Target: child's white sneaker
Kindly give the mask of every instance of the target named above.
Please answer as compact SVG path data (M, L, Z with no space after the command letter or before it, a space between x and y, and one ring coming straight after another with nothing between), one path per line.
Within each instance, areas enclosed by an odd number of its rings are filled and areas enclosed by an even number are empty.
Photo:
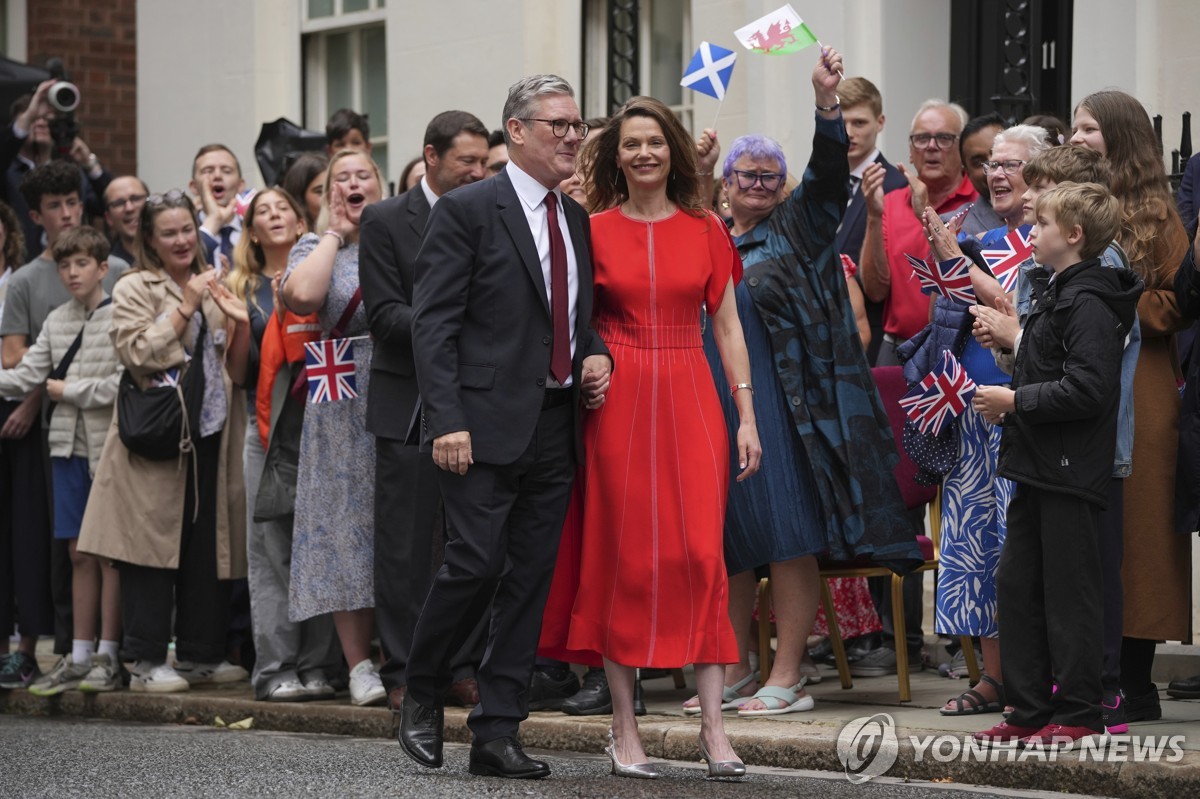
M364 706L382 703L386 697L386 691L371 661L367 659L356 665L350 672L349 686L352 704L359 706Z
M181 692L189 690L189 682L178 674L175 669L166 663L153 663L146 661L139 661L133 666L130 689L135 692L166 693Z

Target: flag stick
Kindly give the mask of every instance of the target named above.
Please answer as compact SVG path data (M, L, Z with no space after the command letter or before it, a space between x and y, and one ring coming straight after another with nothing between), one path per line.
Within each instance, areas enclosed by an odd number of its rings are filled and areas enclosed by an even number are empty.
M717 129L717 121L719 118L723 106L724 98L724 94L719 101L718 108L711 127L715 132Z
M822 42L818 39L816 43L823 51L826 49ZM844 74L843 74L842 70L838 70L837 74L838 74L840 79L845 80ZM824 57L824 51L822 56Z

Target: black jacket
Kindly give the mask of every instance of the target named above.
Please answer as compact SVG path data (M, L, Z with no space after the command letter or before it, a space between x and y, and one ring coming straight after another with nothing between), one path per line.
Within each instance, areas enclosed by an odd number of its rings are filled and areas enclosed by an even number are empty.
M1034 303L1023 333L1014 370L1015 412L1006 416L999 454L999 474L1012 480L1048 490L1072 494L1104 507L1115 449L1120 388L1120 368L1124 341L1134 321L1137 301L1145 285L1131 270L1102 268L1096 258L1067 268L1051 283L1047 272L1035 276Z
M1187 534L1200 530L1200 337L1200 321L1194 327L1190 354L1187 358L1185 374L1186 386L1181 405L1175 500L1176 532ZM1195 261L1195 247L1189 249L1176 274L1174 287L1179 307L1183 314L1200 320L1200 278ZM1195 157L1189 163L1189 170L1193 162L1199 163Z

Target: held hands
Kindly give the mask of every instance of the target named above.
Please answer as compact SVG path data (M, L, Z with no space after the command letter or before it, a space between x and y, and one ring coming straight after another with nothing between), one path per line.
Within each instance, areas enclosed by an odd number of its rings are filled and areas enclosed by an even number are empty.
M934 256L939 262L962 256L962 251L957 242L956 234L944 224L932 207L925 207L919 217L921 221Z
M762 450L755 422L752 420L741 422L737 434L737 446L741 471L736 478L737 483L742 481L758 472L761 465Z
M913 212L920 221L923 212L929 205L929 195L927 186L920 178L914 164L911 171L903 164L898 164L897 167L900 173L908 180L911 190Z
M611 382L612 362L607 355L591 355L584 358L582 366L582 377L580 388L587 409L592 410L597 409L603 405Z
M474 463L471 451L471 439L469 431L459 431L446 434L435 438L433 442L433 459L438 468L460 475L465 475L469 466Z
M239 324L249 324L248 310L245 303L240 299L234 296L218 278L210 272L205 272L208 277L207 291L225 316Z
M981 346L991 349L1013 350L1020 328L1019 322L1015 309L1007 296L1003 295L996 299L994 309L981 305L971 306L970 311L976 318L972 327L972 334Z
M62 402L64 395L65 381L60 379L48 379L45 384L47 394L50 400L56 402Z
M972 407L989 423L995 425L1000 424L1004 419L1006 414L1015 411L1015 392L1011 389L1001 386L978 386L972 401Z
M697 172L702 176L711 176L715 174L714 170L719 159L720 147L715 129L706 128L696 142L697 148Z
M812 82L815 94L816 104L820 106L834 106L837 102L836 90L842 80L843 62L841 54L831 47L823 47L812 73Z
M212 270L206 270L190 277L183 288L183 298L179 309L185 316L190 318L200 308L202 297L212 276Z
M873 163L863 173L861 187L867 207L868 215L875 218L880 218L883 212L884 200L884 192L883 187L885 175L885 169L881 164Z

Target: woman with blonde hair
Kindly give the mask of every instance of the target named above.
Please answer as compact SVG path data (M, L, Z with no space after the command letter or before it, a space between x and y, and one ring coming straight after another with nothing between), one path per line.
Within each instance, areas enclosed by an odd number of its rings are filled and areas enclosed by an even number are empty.
M378 168L367 154L344 149L331 158L326 177L325 202L318 225L323 234L307 233L292 249L280 293L286 308L298 314L318 313L325 339L350 340L354 369L354 391L347 396L330 390L326 400L310 391L301 435L292 548L289 615L296 623L330 612L350 670L351 703L365 705L382 703L387 695L369 653L374 624L374 439L366 430L366 409L372 348L359 278L359 227L363 208L381 199L383 182Z

